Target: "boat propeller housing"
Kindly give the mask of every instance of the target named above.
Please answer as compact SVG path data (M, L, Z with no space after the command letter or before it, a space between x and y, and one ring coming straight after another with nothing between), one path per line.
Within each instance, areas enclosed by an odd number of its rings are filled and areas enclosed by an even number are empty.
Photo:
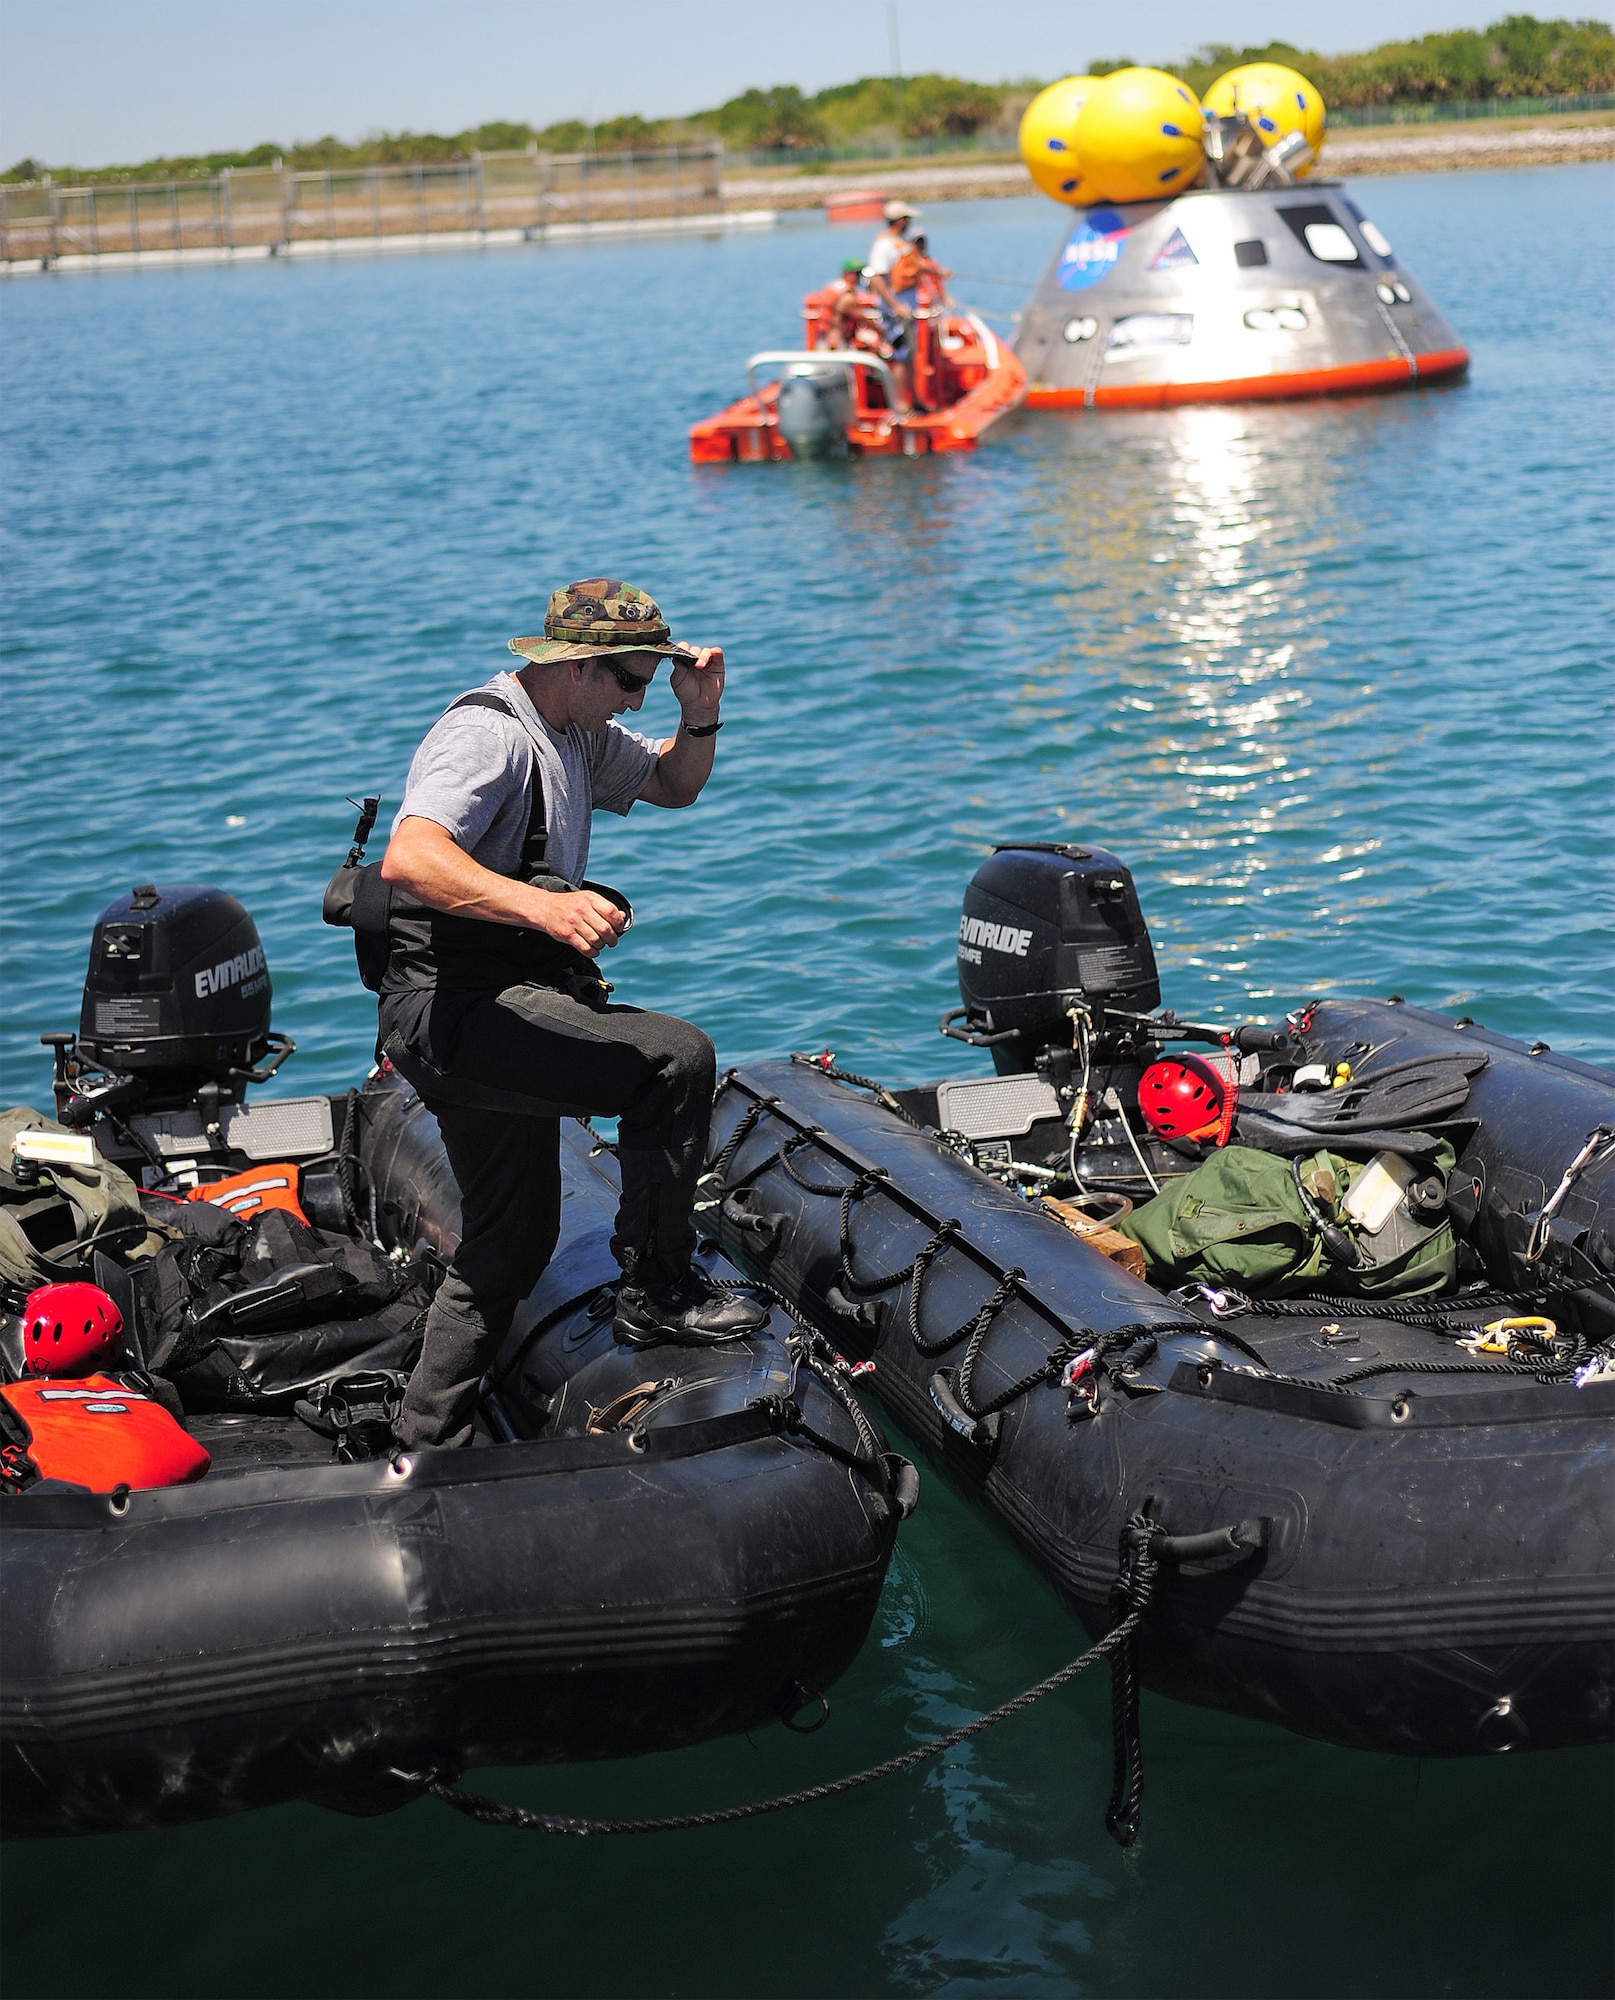
M1144 1014L1160 1005L1160 988L1152 944L1129 869L1113 854L1101 848L1065 844L1024 843L999 846L975 873L965 893L957 950L958 977L968 1030L989 1042L999 1073L1030 1070L1043 1047L1072 1045L1070 1009L1082 1005L1099 1027L1108 1009Z

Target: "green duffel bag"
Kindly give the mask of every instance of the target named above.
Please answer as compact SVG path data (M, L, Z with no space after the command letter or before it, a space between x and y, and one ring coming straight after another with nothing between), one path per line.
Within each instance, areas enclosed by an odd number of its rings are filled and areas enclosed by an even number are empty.
M1248 1147L1230 1145L1165 1189L1118 1224L1145 1252L1150 1282L1165 1288L1193 1281L1227 1285L1260 1297L1319 1292L1391 1297L1438 1292L1456 1279L1457 1249L1451 1225L1436 1195L1425 1208L1410 1193L1374 1235L1359 1228L1345 1210L1346 1197L1370 1165L1327 1149L1293 1161ZM1445 1143L1417 1190L1444 1183L1455 1156ZM1296 1185L1295 1168L1315 1212L1329 1230L1327 1239Z
M19 1180L11 1171L13 1141L23 1130L64 1133L69 1129L25 1106L0 1113L0 1278L27 1291L45 1283L89 1277L97 1250L120 1264L155 1253L167 1236L151 1227L141 1207L138 1189L128 1175L105 1159L88 1168L41 1164L36 1181Z

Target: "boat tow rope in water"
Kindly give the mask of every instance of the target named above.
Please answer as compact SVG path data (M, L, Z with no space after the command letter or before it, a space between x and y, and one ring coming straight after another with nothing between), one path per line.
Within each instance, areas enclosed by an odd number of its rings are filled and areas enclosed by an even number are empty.
M1129 1518L1121 1538L1121 1565L1110 1597L1114 1627L1088 1651L1036 1685L964 1725L863 1771L768 1799L714 1810L644 1819L586 1819L535 1811L463 1790L437 1775L395 1773L479 1824L577 1838L661 1832L725 1825L829 1799L914 1767L976 1737L1066 1685L1103 1657L1111 1662L1113 1783L1105 1817L1107 1831L1125 1849L1138 1838L1143 1793L1143 1767L1139 1717L1136 1635L1148 1609L1162 1562L1199 1560L1256 1546L1241 1538L1249 1523L1203 1535L1171 1537L1142 1511Z

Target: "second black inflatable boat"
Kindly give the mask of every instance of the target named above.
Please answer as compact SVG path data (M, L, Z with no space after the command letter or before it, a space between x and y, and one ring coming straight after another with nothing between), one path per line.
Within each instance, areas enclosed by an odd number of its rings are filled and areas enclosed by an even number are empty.
M1196 1559L1163 1570L1140 1643L1144 1677L1159 1690L1350 1745L1436 1755L1583 1744L1608 1739L1615 1677L1615 1231L1615 1076L1399 1002L1323 1001L1297 1010L1283 1028L1229 1031L1225 1060L1248 1080L1233 1138L1256 1151L1410 1154L1420 1162L1422 1197L1456 1243L1452 1280L1415 1297L1366 1297L1333 1266L1282 1296L1249 1297L1231 1285L1147 1283L1133 1243L1100 1240L1091 1223L1191 1171L1204 1147L1165 1147L1139 1115L1140 1074L1172 1042L1220 1037L1159 1012L1153 958L1128 871L1103 850L1028 845L997 853L972 884L960 930L961 1008L943 1030L992 1050L998 1074L904 1088L845 1074L829 1056L752 1065L725 1078L715 1124L706 1224L737 1262L772 1282L848 1350L874 1359L876 1393L1005 1524L1098 1635L1111 1624L1119 1542L1129 1519L1202 1540ZM1426 1086L1427 1130L1373 1130L1371 1106L1390 1121L1414 1084ZM1289 1086L1310 1073L1343 1080L1345 1064L1360 1082L1306 1098ZM1223 1238L1259 1225L1229 1212Z

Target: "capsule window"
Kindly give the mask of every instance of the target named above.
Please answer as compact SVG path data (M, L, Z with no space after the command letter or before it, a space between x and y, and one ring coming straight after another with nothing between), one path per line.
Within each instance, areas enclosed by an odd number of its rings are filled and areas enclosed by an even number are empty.
M1259 239L1237 241L1233 246L1237 265L1241 268L1250 268L1266 266L1270 262L1265 242Z
M1111 329L1108 346L1111 351L1145 351L1190 343L1193 330L1193 315L1143 313L1128 316L1117 321Z
M1339 267L1362 267L1362 261L1354 241L1335 213L1325 203L1286 206L1279 211L1293 233L1314 259Z
M1285 304L1276 307L1248 309L1243 316L1244 325L1250 330L1258 332L1271 332L1278 331L1297 332L1305 330L1309 323L1308 313L1298 304Z

